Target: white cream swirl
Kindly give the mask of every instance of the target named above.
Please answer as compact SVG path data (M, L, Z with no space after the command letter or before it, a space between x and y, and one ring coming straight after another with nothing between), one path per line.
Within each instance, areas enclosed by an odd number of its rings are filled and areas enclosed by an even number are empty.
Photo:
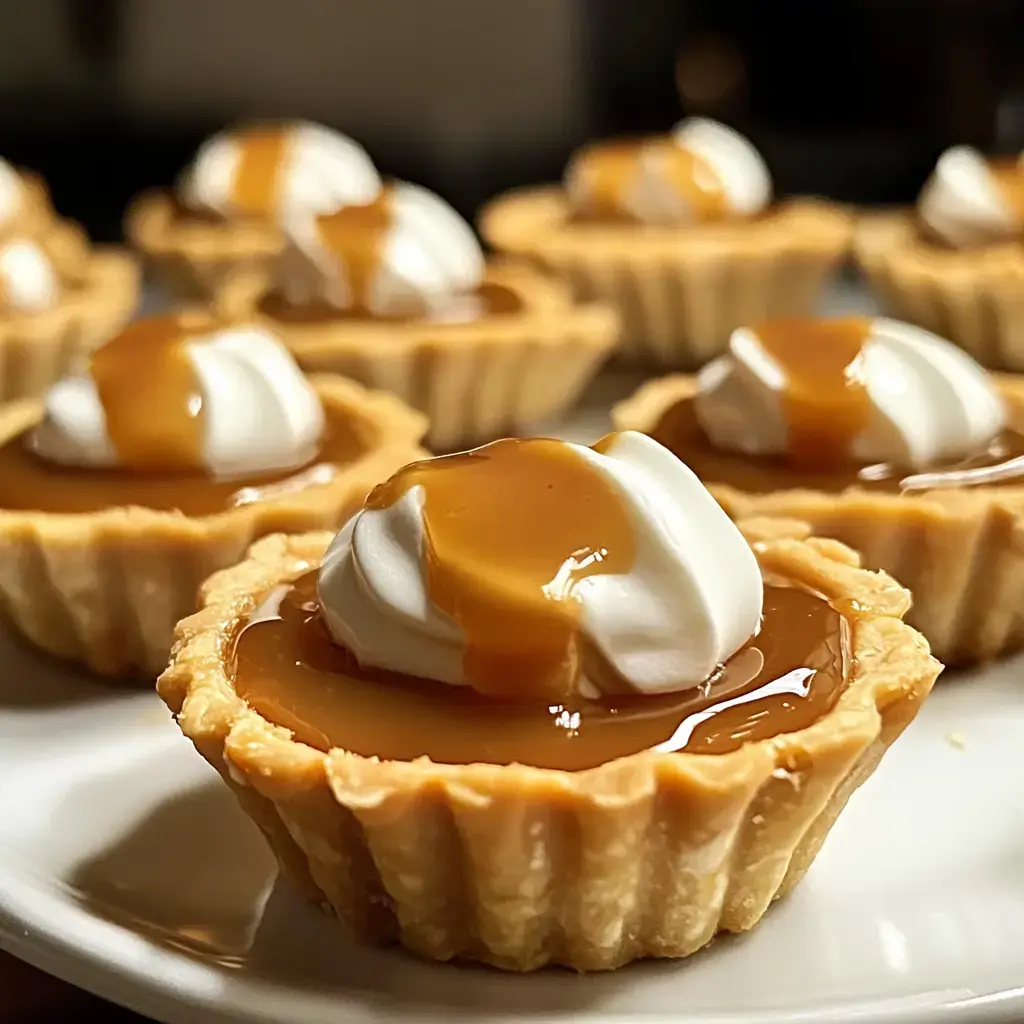
M280 274L285 297L296 306L320 300L340 310L364 309L374 316L417 315L445 308L480 285L484 267L484 254L471 227L445 200L429 190L403 181L387 187L380 197L380 220L371 226L352 225L352 234L339 245L331 243L331 232L324 227L325 218L296 218L290 227L291 244L283 257ZM357 280L363 282L362 295L356 285ZM332 216L345 217L344 210ZM367 238L369 232L380 237Z
M678 123L666 139L640 143L635 146L599 146L581 151L568 165L564 182L570 205L582 210L596 202L613 207L626 216L643 224L690 225L706 220L712 213L707 205L693 202L695 196L720 193L722 205L713 215L728 218L752 217L771 201L772 183L766 164L754 146L743 135L714 120L691 117ZM681 165L676 151L695 157Z
M342 205L371 202L381 188L380 178L370 158L361 145L345 135L314 123L299 122L278 129L286 135L282 165L277 174L274 210L266 211L282 224L291 217L332 211ZM199 149L192 164L182 176L178 191L186 205L227 217L239 215L236 188L237 174L250 134L269 130L259 127L251 129L227 129L209 138Z
M917 210L922 221L931 232L953 247L966 248L999 242L1012 238L1024 231L1024 211L1014 209L988 162L980 152L969 146L957 146L944 151L918 198ZM1024 165L1019 171L1024 176Z
M681 690L700 685L758 629L764 589L757 562L744 538L692 472L657 442L637 432L622 432L604 455L582 446L571 445L616 490L628 510L635 541L635 561L629 574L591 576L577 584L581 629L622 679L643 694ZM319 578L319 598L328 627L335 641L352 651L362 664L457 685L464 685L463 663L466 641L459 626L433 605L425 581L423 561L424 539L422 486L413 487L390 507L358 512L335 538L324 559ZM595 680L582 680L581 689L593 688Z
M283 345L269 332L255 326L239 325L196 336L185 345L201 394L205 434L202 450L204 468L215 477L227 478L288 469L306 464L315 453L324 428L324 414L319 398ZM56 382L45 395L44 416L29 438L29 445L41 458L60 464L79 467L111 467L119 462L107 431L104 410L92 378L84 366L81 371Z
M45 250L36 242L29 239L15 238L0 242L0 308L8 312L34 312L53 308L59 302L61 294L60 277Z
M892 319L874 318L860 352L857 370L873 409L869 426L853 440L850 454L864 463L885 462L919 469L942 460L966 457L982 449L1005 426L1005 405L982 368L957 346L923 329ZM784 454L787 450L787 425L782 405L786 384L786 372L763 347L754 329L740 328L731 335L728 352L701 370L694 410L705 433L715 447L755 455Z
M24 201L24 196L20 177L17 171L7 162L0 158L0 226L6 226L21 212Z

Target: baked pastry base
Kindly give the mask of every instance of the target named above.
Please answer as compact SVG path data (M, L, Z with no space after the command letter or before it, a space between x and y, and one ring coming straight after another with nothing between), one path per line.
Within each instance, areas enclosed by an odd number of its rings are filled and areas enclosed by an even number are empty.
M809 314L825 280L846 254L852 230L852 217L839 207L819 201L799 199L781 203L765 216L751 221L709 225L691 228L573 223L562 189L555 186L514 191L492 200L480 217L480 232L497 251L522 256L569 282L581 299L609 301L621 313L623 325L617 354L626 360L677 368L696 368L722 352L733 329L768 317Z
M183 216L172 195L166 191L154 191L137 196L125 215L125 232L132 246L142 257L148 272L174 296L183 299L201 300L211 297L227 278L236 271L253 272L271 275L284 246L284 237L276 226L251 221L234 222Z
M255 538L274 532L337 528L359 507L369 490L403 465L427 455L418 445L426 426L424 418L389 395L371 392L344 379L325 377L312 379L325 406L353 415L376 440L362 457L343 468L331 482L199 518L129 506L85 514L61 514L0 510L0 610L35 645L52 654L79 662L98 674L114 676L137 674L153 679L166 665L175 622L195 610L197 589L210 573L239 561ZM28 400L0 407L0 444L26 430L42 414L40 402Z
M216 308L226 318L261 321L283 340L304 371L340 373L369 387L390 391L430 418L428 442L434 451L450 451L521 430L530 424L566 412L577 400L615 343L619 323L607 305L573 303L566 286L522 265L500 264L488 266L484 282L509 288L523 301L521 311L460 322L415 320L395 321L338 318L326 321L284 321L261 313L260 302L269 293L266 278L256 275L232 277L218 293Z
M834 538L857 550L866 566L888 572L910 590L914 599L906 621L926 636L936 657L946 664L966 665L989 660L1024 646L1024 484L937 490L913 495L889 494L852 487L838 494L792 489L756 495L713 481L703 482L734 520L755 516L791 516L809 524L815 534ZM649 382L612 411L614 428L652 431L669 408L698 390L695 376L673 375ZM1008 403L1024 417L1024 379L1011 376L996 377Z
M400 943L419 955L440 960L466 958L521 972L556 962L581 971L610 969L641 957L686 957L722 931L745 931L801 879L847 800L915 715L940 669L920 635L899 620L910 603L906 591L886 576L860 570L855 553L831 540L808 539L800 523L761 520L742 524L764 569L803 583L827 597L857 603L850 682L834 708L813 726L719 756L645 751L578 774L514 765L442 765L427 760L384 762L338 750L325 754L299 743L246 706L232 688L232 644L240 624L267 590L318 563L331 535L264 538L241 565L214 575L201 589L202 611L180 623L170 666L158 680L158 690L199 752L217 769L266 836L284 868L311 898L333 910L348 930L367 942Z
M854 236L854 254L886 312L954 341L985 366L993 369L1024 370L1024 246L1011 242L980 249L958 250L946 249L922 239L911 211L864 215L857 224Z

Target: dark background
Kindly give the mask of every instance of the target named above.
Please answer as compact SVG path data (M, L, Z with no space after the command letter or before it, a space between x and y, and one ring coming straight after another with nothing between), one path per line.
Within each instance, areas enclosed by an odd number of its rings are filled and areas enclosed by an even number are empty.
M1011 0L0 0L0 155L43 173L63 214L80 219L99 240L119 238L123 206L141 188L171 181L205 135L235 118L302 116L335 126L363 141L383 172L432 186L469 216L485 198L511 185L556 179L572 149L587 138L629 131L664 130L684 114L707 114L731 122L748 134L769 160L780 192L813 192L862 203L911 201L942 147L961 141L1004 152L1024 150L1024 3ZM133 1020L0 955L0 1024L51 1024L82 1018L114 1023Z
M715 115L746 130L767 156L781 192L806 191L864 203L911 200L941 148L959 140L1006 152L1024 147L1024 4L1010 0L418 0L0 0L0 154L44 173L63 212L79 219L100 239L117 238L123 206L140 187L170 182L205 134L235 118L298 115L334 125L362 140L384 172L433 186L469 215L486 197L510 185L556 178L572 149L587 137L632 130L664 130L685 112Z

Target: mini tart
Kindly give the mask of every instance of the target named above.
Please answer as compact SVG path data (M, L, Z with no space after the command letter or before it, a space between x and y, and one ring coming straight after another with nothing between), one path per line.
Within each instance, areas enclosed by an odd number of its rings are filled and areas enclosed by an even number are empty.
M256 271L271 273L285 245L284 235L276 225L253 219L231 220L202 215L183 208L169 191L153 191L139 196L130 205L125 218L125 231L131 245L142 257L147 270L175 296L186 299L204 299L210 297L231 274L237 271Z
M139 299L140 277L138 266L128 253L113 247L91 247L80 229L70 222L54 222L37 237L62 277L63 294L55 308L36 311L0 310L0 402L39 397L69 369L76 356L91 349L121 329L133 315Z
M569 282L581 298L607 300L617 308L624 324L618 353L626 359L669 367L698 367L724 349L733 328L773 316L808 314L831 269L847 254L853 219L837 206L804 198L783 202L756 219L687 227L573 222L563 190L552 186L514 191L498 197L483 209L479 227L484 239L498 251L524 257Z
M368 434L367 450L325 483L200 517L133 506L80 514L0 510L0 606L7 617L37 646L56 656L72 659L103 675L143 674L154 678L166 665L175 622L195 610L198 587L210 573L238 562L255 539L272 532L338 528L362 503L370 489L406 463L428 455L418 446L427 426L422 416L387 394L369 392L353 382L326 376L311 380L327 409L350 415ZM18 435L39 419L41 403L23 400L0 408L0 444Z
M217 311L228 319L257 320L272 330L285 343L304 371L341 373L370 387L388 390L429 416L429 445L436 451L460 449L568 411L616 342L619 321L611 307L595 303L576 304L565 286L525 266L500 264L487 267L483 283L511 290L521 302L521 309L462 322L334 317L280 320L263 309L270 292L265 278L240 275L228 280L216 299Z
M854 236L854 254L886 312L954 341L983 365L993 369L1024 370L1024 249L1019 242L1007 242L983 248L958 250L941 246L922 237L912 210L863 216L857 224Z
M855 608L850 677L838 703L812 726L719 755L646 751L577 773L521 766L382 761L336 749L326 754L299 743L251 710L233 691L232 643L242 622L268 590L317 564L331 538L326 534L264 538L241 565L213 576L201 590L202 611L180 623L170 665L157 688L200 753L217 769L266 836L284 868L314 900L333 910L350 932L367 941L400 944L433 959L467 958L522 972L556 962L581 971L610 969L641 957L684 957L706 944L718 931L746 931L803 876L850 795L870 775L887 749L913 718L940 669L920 635L900 621L910 596L887 576L860 570L855 553L831 540L808 539L801 523L761 520L742 524L763 568Z
M1024 646L1024 484L940 489L911 495L868 491L854 486L836 494L806 488L752 494L712 480L702 481L731 517L770 516L795 517L808 524L816 534L833 538L858 550L865 565L891 574L911 591L914 600L906 621L926 636L935 655L946 664L970 664L989 660ZM613 409L614 427L653 433L664 414L679 401L697 394L697 380L694 376L674 375L649 382L630 398ZM1008 375L995 376L1015 420L1024 423L1024 379Z

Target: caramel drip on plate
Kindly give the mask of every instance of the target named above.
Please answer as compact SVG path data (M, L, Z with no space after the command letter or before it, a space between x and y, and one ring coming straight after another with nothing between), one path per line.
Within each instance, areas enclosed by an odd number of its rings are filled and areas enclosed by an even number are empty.
M372 202L362 205L345 206L332 213L317 218L317 227L322 243L336 259L347 275L350 289L350 307L357 311L368 311L371 305L373 284L383 258L384 249L394 217L393 191L385 187Z
M580 173L584 183L585 196L583 213L586 218L599 221L622 220L625 215L623 204L628 191L634 187L643 161L652 165L658 174L666 179L692 210L694 222L703 223L725 219L730 211L721 181L712 166L701 156L679 145L670 136L643 140L626 140L597 144L585 150L580 156Z
M922 473L894 463L880 463L860 466L849 460L838 459L829 464L815 465L797 464L784 456L750 456L715 448L701 429L691 397L685 398L669 408L649 434L676 454L705 482L724 484L755 494L791 489L810 489L836 493L852 486L883 492L918 492L941 488L979 486L1017 481L1024 476L1024 435L1016 425L1001 432L982 450L967 458L938 464Z
M1003 157L989 160L989 168L996 182L999 189L1007 203L1018 218L1024 221L1024 167L1016 157Z
M234 685L238 694L266 719L292 730L299 740L322 750L339 748L367 756L407 761L424 755L439 763L518 763L562 770L583 770L647 749L724 755L745 744L811 726L833 707L847 682L851 624L826 601L802 589L771 580L765 587L763 627L714 677L688 691L652 696L617 694L590 701L576 694L556 701L536 692L532 703L501 702L470 689L361 668L350 654L332 642L317 608L315 570L273 591L245 624L236 640ZM530 638L508 623L509 643L525 643Z
M252 129L238 135L237 144L239 148L238 159L233 185L233 204L239 215L265 218L273 213L277 205L284 164L292 132L285 128Z
M870 318L851 317L826 320L795 318L783 318L764 321L751 329L768 355L780 366L785 376L782 404L788 435L788 456L798 466L829 466L845 460L854 440L870 423L872 408L866 388L858 373L858 359L871 327Z
M571 446L552 439L507 439L464 453L411 464L373 491L367 501L367 509L389 508L413 488L420 488L425 544L423 559L428 594L433 605L457 623L467 638L463 666L466 683L483 694L515 700L554 700L571 693L580 671L579 604L573 591L586 577L629 572L634 559L634 538L627 507L619 493L593 465Z
M107 431L121 464L136 469L170 470L202 468L203 462L204 417L201 388L186 349L189 342L214 328L212 317L171 315L139 319L91 354L91 373L105 414Z

